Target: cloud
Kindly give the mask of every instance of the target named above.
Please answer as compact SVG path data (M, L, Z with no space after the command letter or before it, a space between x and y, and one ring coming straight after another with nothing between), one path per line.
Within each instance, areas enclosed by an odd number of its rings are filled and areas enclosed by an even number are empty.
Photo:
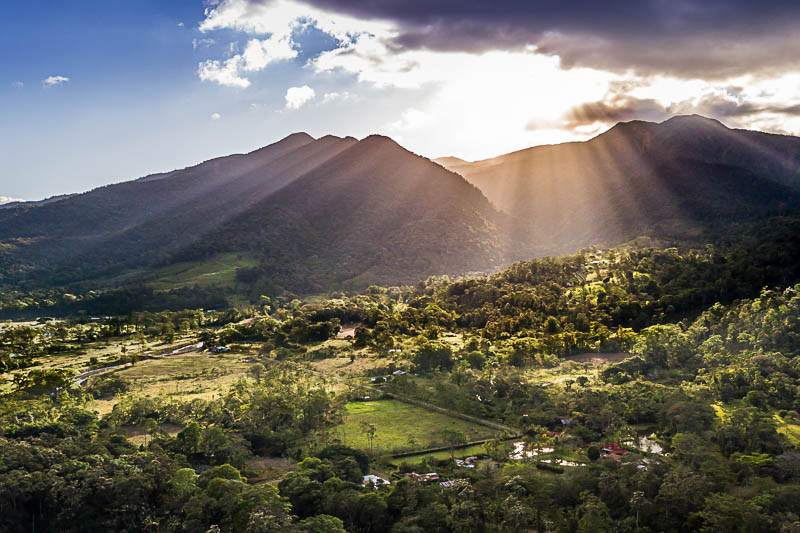
M299 53L293 48L293 44L290 37L284 36L278 38L274 35L265 40L251 39L248 43L242 55L243 63L243 70L249 72L259 71L263 69L272 62L291 59L295 58Z
M224 86L238 88L246 88L250 86L251 82L239 74L241 67L242 57L238 55L230 58L223 62L216 60L207 60L198 64L198 75L201 80L216 82Z
M210 38L206 38L198 39L194 38L192 42L193 49L196 49L200 47L207 48L215 44L215 40Z
M16 198L5 196L0 196L0 205L16 202L22 202L26 201L24 199Z
M243 87L245 79L249 86L249 79L245 78L244 73L259 72L274 62L294 59L299 55L298 46L292 39L292 34L311 25L339 40L348 41L352 36L371 31L377 31L388 26L380 24L374 24L339 14L334 15L293 0L252 1L244 0L225 0L214 4L206 9L206 17L199 26L200 31L205 33L225 29L238 31L257 36L249 40L244 51L238 55L236 42L231 43L230 57L224 63L218 60L208 60L203 63L206 78L229 86ZM217 73L224 70L224 74Z
M252 83L242 73L255 72L262 70L272 62L291 59L297 56L298 52L294 49L290 38L286 37L277 38L273 36L265 40L253 39L249 40L242 54L236 54L236 43L232 43L229 52L233 55L223 62L219 60L207 60L200 63L198 67L198 76L205 81L213 81L225 86L239 88L248 88ZM205 40L197 41L200 45Z
M46 87L50 87L60 85L70 81L69 77L58 75L54 75L44 78L43 83Z
M221 114L217 112L215 112L210 115L210 118L215 121L221 119Z
M314 98L316 93L311 87L306 85L298 87L292 87L288 89L285 96L286 108L291 109L298 109Z
M671 114L668 107L655 99L650 98L642 99L623 94L611 94L602 100L583 103L571 109L566 115L566 120L563 125L568 128L578 128L584 126L599 124L605 125L634 120L645 120L660 121L668 118ZM540 126L533 120L527 125L527 129L535 129Z
M608 2L580 0L562 5L541 0L510 1L446 0L414 4L399 0L222 0L209 5L199 28L205 33L222 30L247 34L245 51L231 50L227 59L206 61L230 86L250 85L249 73L259 71L273 61L300 57L306 28L327 34L330 44L320 51L306 51L308 70L343 84L351 79L383 91L369 94L392 95L392 103L371 127L392 135L414 128L408 147L422 153L440 152L469 158L484 157L536 144L585 139L603 126L632 119L661 120L675 113L697 113L724 119L733 126L800 132L799 105L800 64L800 3L765 0L756 4L743 0L615 0ZM348 100L345 85L321 95L320 103ZM308 102L290 99L287 90L286 108L295 109Z
M358 95L352 93L347 91L340 92L328 92L323 95L323 103L328 103L337 101L348 102L354 102L359 100Z
M178 22L177 25L177 27L182 28L185 26L183 22Z
M409 108L402 114L400 119L390 124L389 127L398 130L409 130L418 129L426 125L429 121L429 117L426 113L414 108Z
M380 0L368 2L353 0L306 0L313 8L366 20L391 23L396 31L390 43L394 50L425 50L481 52L492 50L520 50L532 45L541 53L559 55L566 66L583 66L624 72L633 70L641 74L659 72L681 77L721 78L754 71L770 71L800 66L800 3L793 0L683 0L670 2L659 0L634 0L554 2L522 0L445 0L410 3L399 0Z
M13 87L19 89L23 88L24 87L24 83L21 81L14 81L12 84Z
M792 89L800 80L800 75L790 74L775 79L755 81L751 79L735 80L731 83L711 83L700 80L686 81L665 78L616 81L609 84L609 90L602 99L582 103L572 108L565 116L564 127L589 131L595 131L619 122L639 119L643 120L660 121L675 115L696 114L718 119L737 127L764 129L770 131L796 131L800 126L800 98ZM529 127L534 128L538 125L533 120Z

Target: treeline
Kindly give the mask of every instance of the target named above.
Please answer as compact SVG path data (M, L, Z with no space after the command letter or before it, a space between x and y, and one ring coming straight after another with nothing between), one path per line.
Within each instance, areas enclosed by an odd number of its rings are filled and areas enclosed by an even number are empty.
M77 295L67 292L53 290L27 293L8 291L0 294L0 318L30 319L46 315L52 316L109 315L126 315L136 312L144 312L177 311L185 309L227 309L230 305L223 291L215 288L190 287L161 291L145 286L132 286L118 289L91 291Z

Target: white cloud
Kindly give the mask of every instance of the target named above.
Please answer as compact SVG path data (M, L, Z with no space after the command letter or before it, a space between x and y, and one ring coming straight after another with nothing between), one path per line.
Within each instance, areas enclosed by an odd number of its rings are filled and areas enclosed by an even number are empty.
M728 107L739 113L722 120L731 125L800 133L800 115L781 110L800 105L796 90L800 81L787 72L772 79L685 80L670 76L624 74L593 68L566 68L558 56L548 55L533 46L512 51L468 52L399 48L392 41L400 35L400 29L390 22L358 19L330 13L297 0L222 0L210 5L200 26L202 33L225 29L247 33L251 37L243 54L234 51L228 61L206 61L216 81L233 86L249 86L245 73L259 71L275 60L296 58L300 46L291 40L295 31L311 25L337 39L339 46L310 58L307 67L330 80L337 74L352 75L359 82L397 96L391 100L397 104L376 117L369 127L396 137L409 129L408 145L413 151L435 155L454 155L470 159L490 156L538 144L585 139L612 125L606 122L576 125L568 120L576 105L602 101L621 84L627 84L624 94L657 102L669 112L703 112ZM286 108L297 109L317 96L308 86L291 88L286 94ZM324 104L359 99L342 88L323 93L319 101ZM757 113L746 112L748 103L757 109Z
M24 199L16 198L5 196L0 196L0 205L6 204L14 202L22 202L26 201Z
M341 40L348 40L351 36L363 33L384 33L392 27L389 23L378 21L371 21L359 19L338 13L334 14L295 0L275 0L268 2L254 2L247 0L225 0L212 9L206 9L206 17L199 27L200 31L205 32L222 29L232 29L252 34L271 34L280 38L290 36L293 30L312 24L321 30Z
M292 39L292 33L311 24L339 40L348 42L356 36L366 32L378 32L384 35L389 27L386 23L375 23L324 11L294 0L274 0L269 2L257 3L246 0L225 0L206 10L206 17L199 26L201 33L224 29L231 29L253 35L269 35L267 39L255 38L250 39L243 53L237 55L236 42L230 44L234 47L228 52L233 55L222 65L220 61L210 60L200 64L208 66L205 78L230 86L244 87L242 72L259 72L275 61L294 59L298 54L297 45ZM235 71L227 70L223 76L216 75L217 71L228 69L235 67Z
M177 27L182 28L185 26L183 22L178 22L177 25Z
M398 130L407 130L418 129L426 125L429 121L429 117L426 113L414 108L408 108L402 115L400 119L390 124L389 127Z
M293 59L299 54L294 48L290 37L285 37L278 38L274 35L265 40L251 39L248 43L242 55L244 61L243 70L248 72L259 71L263 69L269 64L275 61Z
M207 48L215 44L215 40L210 38L206 38L198 39L194 38L192 42L193 49L197 49L198 47L202 47Z
M199 63L198 74L203 81L213 81L229 87L245 88L251 85L251 81L242 74L246 72L255 72L260 71L273 62L292 59L298 55L298 51L293 48L294 44L289 36L278 37L274 35L266 39L250 39L242 53L237 53L238 47L236 42L230 43L229 48L230 57L226 61L209 60ZM208 46L215 43L212 39L193 40L193 47L196 48L201 45Z
M58 75L54 75L48 77L43 80L43 84L48 87L57 86L70 81L69 77Z
M24 87L24 83L21 81L16 81L12 83L12 86L16 88L22 88Z
M198 75L201 80L206 81L213 81L225 86L239 88L246 88L250 86L251 82L239 74L243 57L236 55L223 62L216 60L209 60L202 62L198 65Z
M288 89L285 96L286 106L289 109L298 109L315 97L316 93L311 87L306 85L298 87L292 87Z
M210 115L210 118L215 121L221 119L221 114L217 112L215 112Z
M328 103L336 101L351 102L358 101L359 99L358 95L352 93L347 91L341 92L328 92L323 95L323 103Z

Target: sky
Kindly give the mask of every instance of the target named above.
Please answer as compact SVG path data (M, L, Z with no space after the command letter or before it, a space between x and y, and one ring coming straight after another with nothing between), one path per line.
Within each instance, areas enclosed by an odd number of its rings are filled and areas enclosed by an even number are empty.
M696 113L719 119L728 126L799 135L800 127L800 2L763 0L625 0L559 2L536 0L432 0L420 3L397 0L78 0L70 2L13 1L3 3L0 35L0 203L16 199L35 200L189 166L217 156L251 151L300 130L317 137L329 134L362 138L373 133L388 135L412 151L428 157L455 156L472 161L536 145L588 139L619 122L638 119L660 121L674 115Z

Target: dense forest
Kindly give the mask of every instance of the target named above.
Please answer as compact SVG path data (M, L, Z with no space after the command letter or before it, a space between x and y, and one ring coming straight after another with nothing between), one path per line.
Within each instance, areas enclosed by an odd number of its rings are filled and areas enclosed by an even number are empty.
M198 288L164 293L163 308L154 307L156 293L139 294L135 289L69 295L59 292L3 293L3 310L39 316L39 320L0 322L0 531L464 532L481 531L635 532L662 531L800 532L800 273L797 266L800 220L778 217L748 231L747 237L698 248L668 248L640 240L615 248L587 248L576 254L521 262L495 274L452 279L437 277L411 286L385 287L302 299L288 293L251 299L254 303L234 310L222 299L216 305L180 305L225 296L224 291Z

